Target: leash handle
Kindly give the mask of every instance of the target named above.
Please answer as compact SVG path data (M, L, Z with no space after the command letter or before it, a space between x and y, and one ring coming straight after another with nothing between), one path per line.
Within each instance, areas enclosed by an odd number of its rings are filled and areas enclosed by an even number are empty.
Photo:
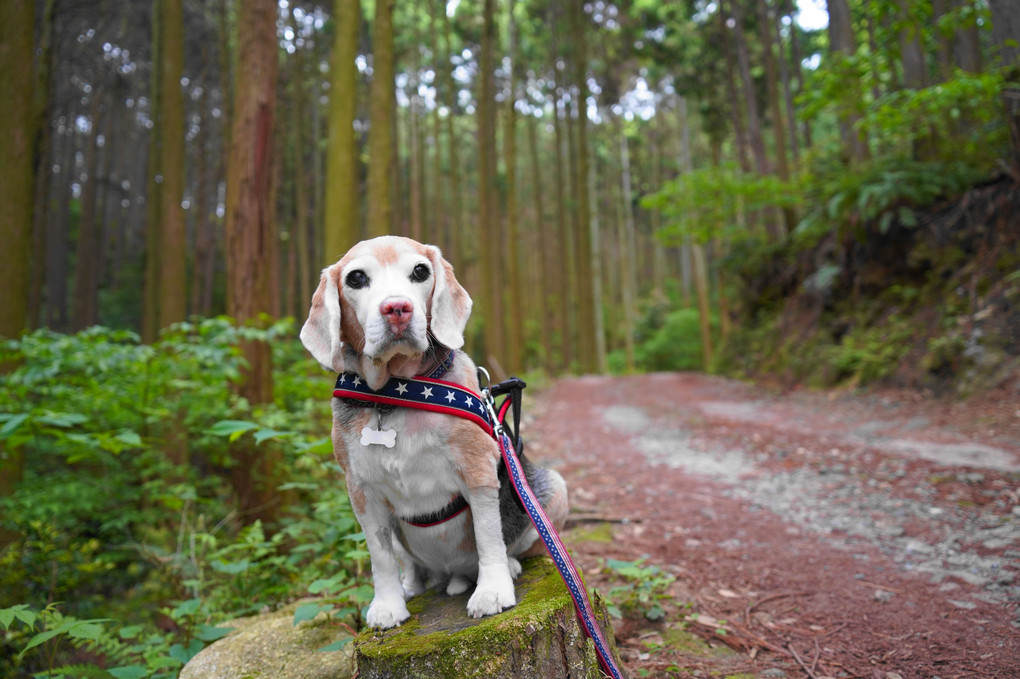
M488 389L483 389L482 399L486 404L493 431L516 493L555 564L572 598L577 614L588 637L593 641L600 664L604 672L613 679L623 679L624 675L616 663L610 651L609 643L599 626L585 587L566 548L526 479L514 445L504 428L502 420L506 414L508 403L503 403L499 413L495 411L493 393ZM519 427L520 391L523 387L523 381L515 394L512 390L509 402L513 403L515 424ZM519 442L519 428L513 434Z

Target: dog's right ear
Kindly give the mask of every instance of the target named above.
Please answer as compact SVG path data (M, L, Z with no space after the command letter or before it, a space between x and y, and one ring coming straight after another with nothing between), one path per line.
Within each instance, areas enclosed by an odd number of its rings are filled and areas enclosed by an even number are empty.
M304 346L323 367L338 373L344 372L341 337L341 312L337 279L332 274L334 265L323 270L318 287L313 295L308 317L301 330L299 336Z

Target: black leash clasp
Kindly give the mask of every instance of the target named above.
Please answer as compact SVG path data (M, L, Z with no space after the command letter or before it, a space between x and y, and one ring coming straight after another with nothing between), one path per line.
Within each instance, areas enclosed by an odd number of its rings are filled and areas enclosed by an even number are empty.
M516 452L520 457L523 453L523 441L520 430L520 423L523 391L526 386L525 380L515 377L511 377L506 380L490 387L490 393L494 398L507 394L507 399L500 406L498 410L502 417L501 423L507 431ZM506 422L506 417L508 410L506 404L509 400L509 411L512 416L512 425Z

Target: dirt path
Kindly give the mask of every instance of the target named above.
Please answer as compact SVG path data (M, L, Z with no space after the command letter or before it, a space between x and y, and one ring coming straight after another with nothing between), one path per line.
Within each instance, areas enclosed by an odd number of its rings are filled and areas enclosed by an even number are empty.
M842 393L795 392L781 395L740 383L694 374L664 374L621 378L564 379L525 397L525 433L532 457L561 470L571 487L573 516L566 539L589 579L602 593L627 581L605 566L607 559L638 560L674 576L662 621L650 622L636 609L619 621L616 633L631 676L864 677L882 679L978 677L1020 677L1020 496L1020 397L1006 392L962 405L924 399L912 392L884 392L858 396Z

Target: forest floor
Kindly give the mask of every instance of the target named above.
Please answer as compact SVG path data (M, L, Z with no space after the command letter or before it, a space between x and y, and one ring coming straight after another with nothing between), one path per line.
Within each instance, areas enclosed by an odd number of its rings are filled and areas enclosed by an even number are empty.
M617 622L615 632L624 663L632 677L866 677L870 679L1020 677L1020 393L1003 390L963 402L937 401L909 391L780 391L698 374L678 373L615 378L591 377L558 380L536 393L526 392L523 430L532 459L562 472L571 491L572 515L564 538L592 586L604 594L628 582L605 560L644 561L676 577L668 587L664 618L653 622L634 609ZM635 595L651 581L629 583Z

